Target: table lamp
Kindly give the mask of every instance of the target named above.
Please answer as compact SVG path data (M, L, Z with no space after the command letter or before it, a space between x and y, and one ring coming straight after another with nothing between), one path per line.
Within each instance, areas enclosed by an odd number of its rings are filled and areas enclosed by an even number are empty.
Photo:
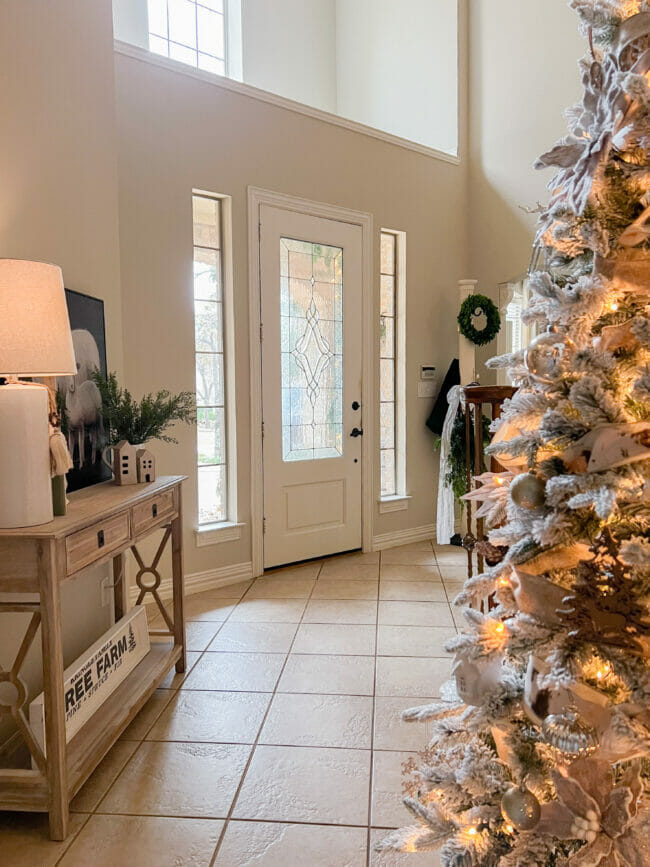
M23 385L18 382L18 377L51 377L76 374L76 365L61 269L57 266L39 262L0 258L0 528L4 529L33 526L53 520L50 464L48 392L46 388Z

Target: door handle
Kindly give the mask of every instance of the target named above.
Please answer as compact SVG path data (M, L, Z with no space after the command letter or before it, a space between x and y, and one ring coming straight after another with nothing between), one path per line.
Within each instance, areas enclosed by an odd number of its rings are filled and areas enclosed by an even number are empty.
M356 411L360 409L361 404L356 400L352 402L351 406L352 410Z
M355 438L363 435L363 429L360 429L356 427L351 431L350 436Z

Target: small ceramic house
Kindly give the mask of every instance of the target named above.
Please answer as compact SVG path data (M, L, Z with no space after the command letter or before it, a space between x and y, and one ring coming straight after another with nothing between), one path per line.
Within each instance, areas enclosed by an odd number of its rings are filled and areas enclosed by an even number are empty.
M123 485L137 484L136 452L136 448L123 439L113 447L113 470L116 484Z
M136 457L138 483L147 483L152 482L156 479L155 459L151 452L146 448L137 449Z

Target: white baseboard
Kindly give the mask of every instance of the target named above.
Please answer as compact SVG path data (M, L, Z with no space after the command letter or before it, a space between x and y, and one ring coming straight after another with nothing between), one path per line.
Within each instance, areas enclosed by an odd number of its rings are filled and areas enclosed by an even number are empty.
M186 575L184 583L185 595L190 595L253 579L252 562L246 562ZM162 581L158 590L160 596L164 599L172 599L172 581L171 578ZM135 603L139 593L139 588L135 585L130 588L131 603ZM146 602L152 601L152 597L145 597Z
M419 541L432 539L435 534L435 525L431 524L404 530L400 530L378 535L373 537L372 550L376 551L408 544Z

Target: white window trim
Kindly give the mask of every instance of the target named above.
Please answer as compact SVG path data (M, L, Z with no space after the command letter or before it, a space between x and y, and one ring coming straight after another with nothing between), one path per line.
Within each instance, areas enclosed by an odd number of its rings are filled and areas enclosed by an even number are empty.
M198 526L194 531L195 541L195 546L200 548L222 543L239 540L242 534L242 530L247 524L227 521L208 524Z
M199 547L240 538L242 524L238 522L237 466L235 345L234 294L232 239L232 200L230 196L199 189L192 189L192 195L203 196L220 201L221 237L222 288L223 306L222 320L224 353L224 404L226 411L226 434L227 438L226 453L227 517L225 521L202 524L198 524L198 515L195 527L195 543ZM232 535L236 530L238 535Z
M199 69L169 58L154 54L145 49L119 40L114 40L114 49L116 53L160 67L169 71L184 75L225 90L233 92L313 118L382 140L389 143L433 158L437 160L457 166L462 165L459 156L436 149L331 113L298 102L235 80Z
M391 234L395 237L396 247L395 302L395 470L395 494L379 496L380 513L404 510L408 509L408 502L411 498L407 495L406 480L406 232L383 227L379 232Z
M390 495L381 498L379 501L379 510L380 514L389 513L408 510L409 502L412 498L410 495Z

